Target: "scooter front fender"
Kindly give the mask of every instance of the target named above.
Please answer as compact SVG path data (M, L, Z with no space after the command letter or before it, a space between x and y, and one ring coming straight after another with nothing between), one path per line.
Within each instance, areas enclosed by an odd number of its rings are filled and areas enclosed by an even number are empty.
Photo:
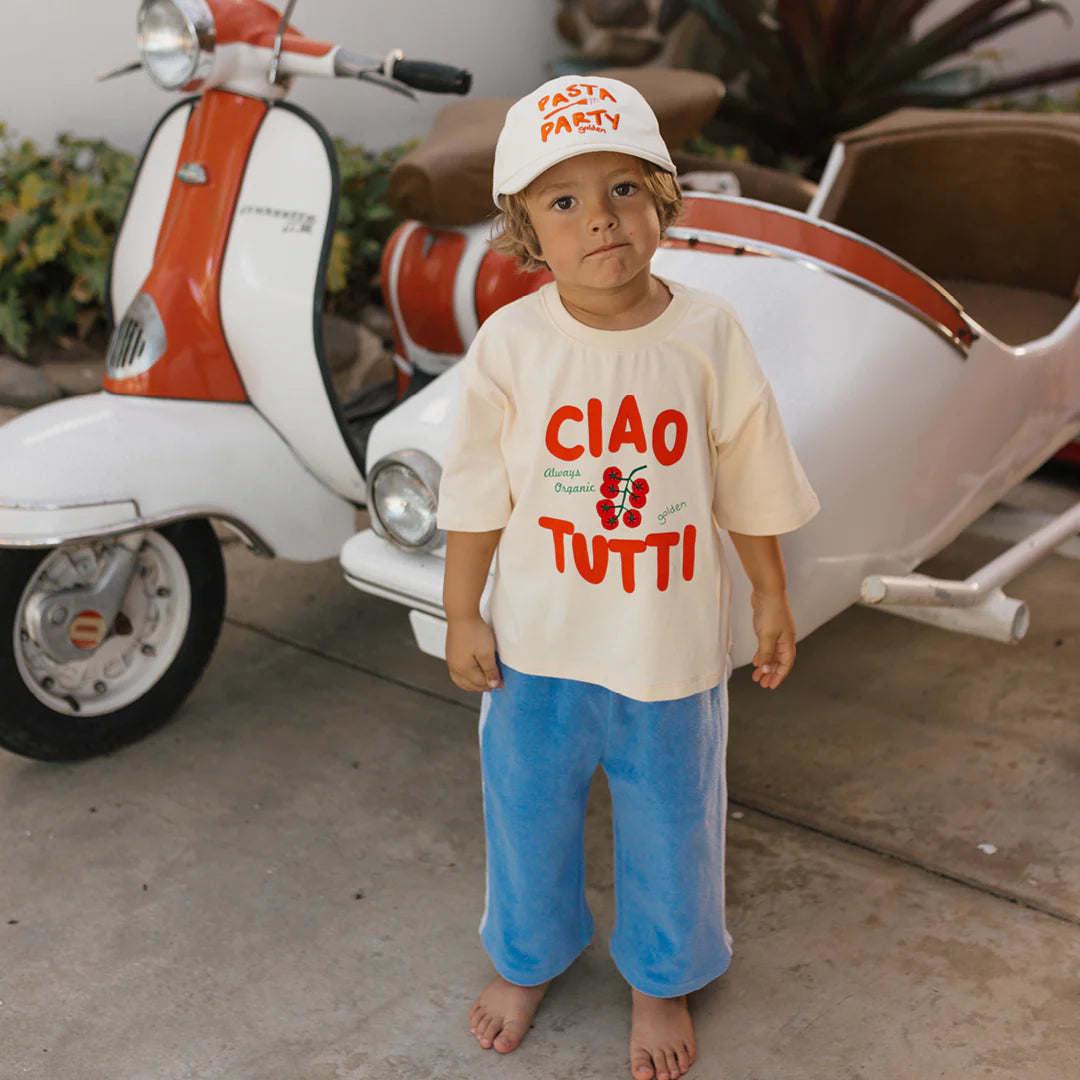
M58 401L20 416L0 428L0 547L43 547L90 536L111 535L191 517L217 518L233 525L260 551L298 561L314 561L336 556L345 540L355 531L355 506L331 491L302 465L282 438L251 405L131 397L102 393Z

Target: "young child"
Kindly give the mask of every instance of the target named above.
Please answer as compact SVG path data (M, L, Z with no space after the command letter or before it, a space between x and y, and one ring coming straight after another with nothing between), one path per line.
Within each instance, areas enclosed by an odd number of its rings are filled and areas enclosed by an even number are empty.
M765 689L780 686L795 660L795 634L777 536L811 519L819 505L788 442L769 384L736 317L718 298L651 275L650 259L681 206L675 171L652 111L636 89L609 78L557 78L517 102L508 112L496 151L492 191L505 229L498 243L530 265L548 265L556 280L490 316L463 360L460 410L440 489L439 525L448 531L444 590L448 666L457 686L483 692L480 734L487 855L487 896L479 932L498 974L472 1007L469 1027L482 1047L509 1053L519 1045L548 986L588 944L594 927L584 894L583 828L588 788L597 765L606 771L613 803L617 918L609 949L632 994L631 1067L634 1080L674 1080L695 1060L694 1036L685 996L721 975L732 955L724 921L725 762L730 586L718 529L727 529L752 586L757 649L753 679ZM489 626L480 613L481 595L497 551Z

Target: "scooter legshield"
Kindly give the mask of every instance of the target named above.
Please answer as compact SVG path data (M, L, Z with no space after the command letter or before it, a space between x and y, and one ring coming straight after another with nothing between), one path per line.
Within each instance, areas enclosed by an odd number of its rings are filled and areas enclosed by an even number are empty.
M308 113L280 102L269 109L254 141L234 214L221 274L220 298L222 328L250 400L316 475L341 496L357 501L366 499L360 455L350 440L342 411L336 398L322 341L322 315L325 278L334 231L340 190L335 152L327 134Z
M185 518L214 517L233 523L257 548L295 561L314 561L335 556L355 528L355 508L316 479L257 410L247 404L178 401L101 393L58 401L25 414L0 427L0 547L41 547L92 536L112 535Z

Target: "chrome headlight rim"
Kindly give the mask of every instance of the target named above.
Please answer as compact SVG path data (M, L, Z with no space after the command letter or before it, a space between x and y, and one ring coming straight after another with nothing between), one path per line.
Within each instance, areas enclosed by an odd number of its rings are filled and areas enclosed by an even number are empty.
M212 11L205 0L142 0L137 17L137 38L142 66L152 80L160 87L167 90L198 90L205 84L213 67L216 44L216 27ZM156 5L167 5L181 15L186 25L187 34L195 46L195 54L189 67L182 79L167 81L163 79L148 60L143 44L144 26L149 10Z
M445 543L446 533L434 524L429 535L421 542L412 544L398 536L387 525L380 515L376 489L379 476L390 467L401 467L413 474L430 496L437 513L439 484L441 479L441 466L431 457L422 451L410 449L393 452L382 457L370 469L367 476L368 506L372 527L375 533L401 550L413 553L426 553Z

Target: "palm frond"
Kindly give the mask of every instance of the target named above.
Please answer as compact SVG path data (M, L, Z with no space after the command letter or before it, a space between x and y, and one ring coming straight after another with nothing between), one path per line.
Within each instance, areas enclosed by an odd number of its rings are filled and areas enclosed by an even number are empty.
M998 96L1036 87L1047 86L1056 83L1080 78L1080 61L1072 61L1060 64L1047 66L1011 76L990 81L978 91L969 95L966 100L977 100L985 97Z
M962 12L907 47L898 50L882 65L869 84L883 86L906 81L926 69L950 57L966 50L978 42L999 34L1010 26L1027 21L1046 12L1062 9L1055 0L1029 0L1028 8L994 17L994 13L983 10L992 6L999 11L1016 0L977 0L964 11L973 13L969 19L961 19Z

